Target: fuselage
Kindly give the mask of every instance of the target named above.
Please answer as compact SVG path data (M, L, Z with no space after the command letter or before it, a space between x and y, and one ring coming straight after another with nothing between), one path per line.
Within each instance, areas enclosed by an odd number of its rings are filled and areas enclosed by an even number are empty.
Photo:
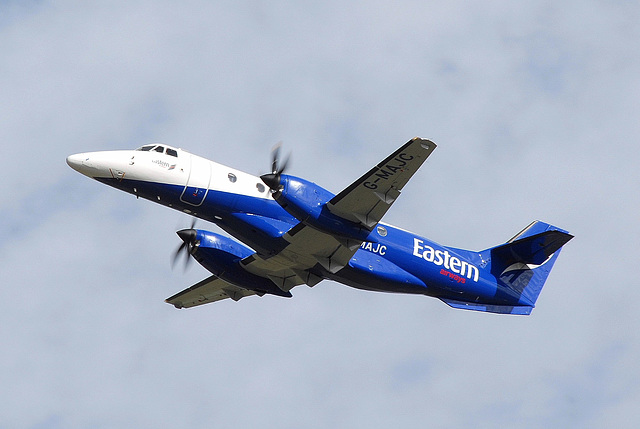
M129 150L83 153L69 156L66 161L74 169L101 182L134 195L166 206L213 223L264 256L278 254L287 244L282 235L301 222L272 199L271 191L258 177L175 148L159 144L144 146L137 150ZM335 273L322 269L322 276L360 289L388 292L420 294L455 300L473 301L501 305L528 306L533 304L509 289L500 286L495 276L483 267L487 264L481 253L446 247L408 231L380 222L367 236L346 266Z

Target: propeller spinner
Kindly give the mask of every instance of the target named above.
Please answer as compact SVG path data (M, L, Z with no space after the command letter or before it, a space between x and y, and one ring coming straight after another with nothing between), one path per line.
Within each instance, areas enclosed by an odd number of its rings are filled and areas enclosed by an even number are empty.
M194 217L190 228L177 231L177 235L181 238L183 242L178 248L174 254L172 258L172 268L175 268L176 263L181 254L185 254L185 269L187 268L190 262L192 256L197 247L200 243L197 239L197 232L194 228L196 219Z

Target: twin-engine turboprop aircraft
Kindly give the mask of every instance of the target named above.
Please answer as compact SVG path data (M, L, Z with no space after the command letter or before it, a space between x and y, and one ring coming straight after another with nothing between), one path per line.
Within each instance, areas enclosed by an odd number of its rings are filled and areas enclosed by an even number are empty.
M136 150L83 153L69 156L66 162L75 170L108 185L216 224L244 244L217 233L191 227L177 232L183 243L177 251L193 257L210 272L212 276L165 300L179 309L230 298L236 301L246 296L270 294L291 298L291 288L303 284L314 286L325 278L364 290L424 295L436 297L455 308L507 314L529 314L563 245L573 237L565 231L540 221L533 222L506 243L483 251L471 251L447 247L381 221L407 182L437 147L427 139L413 138L341 192L336 195L309 181L284 173L286 161L279 166L278 151L274 150L272 173L257 177L169 146L158 144L144 146Z

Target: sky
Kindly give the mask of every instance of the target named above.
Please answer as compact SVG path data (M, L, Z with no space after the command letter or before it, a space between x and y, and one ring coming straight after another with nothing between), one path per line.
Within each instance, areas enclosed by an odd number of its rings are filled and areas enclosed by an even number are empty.
M628 1L395 1L314 2L270 1L8 1L0 1L0 140L3 158L0 206L1 335L4 343L0 357L0 427L41 429L133 427L350 428L634 427L640 415L640 337L638 261L640 69L640 3ZM507 316L455 310L432 298L358 291L333 282L294 288L294 298L254 297L178 311L162 300L208 276L203 267L171 271L170 258L180 243L175 231L191 224L188 216L102 185L76 173L64 163L69 153L133 148L160 141L256 175L269 171L270 148L280 140L292 154L291 171L336 193L415 135L431 139L439 145L385 217L385 221L450 246L479 250L504 242L536 218L558 226L576 235L562 252L531 316ZM201 221L199 227L220 230Z

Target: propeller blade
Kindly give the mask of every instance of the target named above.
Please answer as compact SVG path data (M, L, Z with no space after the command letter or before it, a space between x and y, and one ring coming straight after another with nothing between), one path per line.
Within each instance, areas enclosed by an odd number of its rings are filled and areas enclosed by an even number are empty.
M185 272L191 263L192 259L190 253L185 253L185 257L184 270Z
M277 192L280 188L280 182L281 176L287 168L290 158L290 154L282 161L280 158L280 150L283 143L280 142L274 146L271 153L271 173L265 174L259 177L272 191Z
M183 250L187 245L187 244L183 242L174 253L172 257L171 262L172 269L175 269L175 266L178 259L183 251Z
M285 172L287 168L290 158L290 153L284 160L279 170L278 171L278 175L279 175Z
M272 166L271 170L272 174L276 174L278 171L278 162L281 143L278 143L273 147L271 155L272 155Z

